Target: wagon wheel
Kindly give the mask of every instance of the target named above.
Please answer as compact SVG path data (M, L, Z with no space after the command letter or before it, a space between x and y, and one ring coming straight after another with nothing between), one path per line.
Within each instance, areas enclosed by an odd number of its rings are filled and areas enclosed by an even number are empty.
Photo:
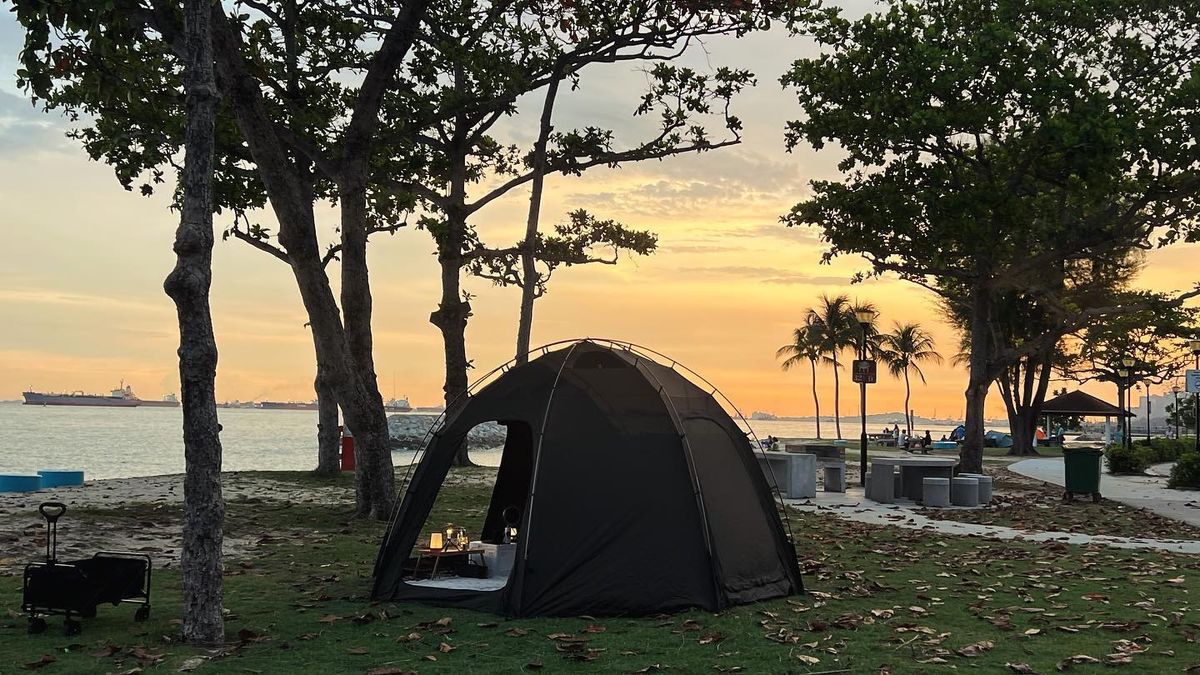
M136 610L134 617L135 622L143 622L149 619L150 613L150 605L144 605Z
M41 634L46 630L47 624L44 618L38 617L30 617L28 623L28 634Z
M1064 491L1062 499L1066 503L1071 503L1073 500L1073 494L1069 491Z
M1101 493L1097 492L1093 493L1092 494L1092 499L1094 503L1100 503L1102 498Z
M68 618L64 622L64 632L66 636L76 636L82 633L82 623Z

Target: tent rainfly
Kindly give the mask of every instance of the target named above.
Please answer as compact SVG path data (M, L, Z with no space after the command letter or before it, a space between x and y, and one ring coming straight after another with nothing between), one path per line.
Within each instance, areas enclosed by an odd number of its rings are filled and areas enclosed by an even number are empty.
M446 418L427 443L377 557L372 598L385 601L416 601L482 610L509 616L645 615L693 607L714 611L733 605L789 595L803 590L796 556L747 436L708 391L626 343L579 340L509 370L485 386ZM492 420L507 427L507 437L480 540L499 543L514 508L520 513L515 561L505 586L494 590L436 587L408 582L406 567L455 455L472 427Z

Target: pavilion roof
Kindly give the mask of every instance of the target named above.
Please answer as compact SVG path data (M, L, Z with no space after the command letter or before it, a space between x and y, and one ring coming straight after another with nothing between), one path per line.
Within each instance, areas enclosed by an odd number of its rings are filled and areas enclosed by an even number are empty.
M1114 405L1080 390L1076 390L1053 398L1044 402L1041 411L1042 415L1075 415L1093 417L1133 417L1134 415Z

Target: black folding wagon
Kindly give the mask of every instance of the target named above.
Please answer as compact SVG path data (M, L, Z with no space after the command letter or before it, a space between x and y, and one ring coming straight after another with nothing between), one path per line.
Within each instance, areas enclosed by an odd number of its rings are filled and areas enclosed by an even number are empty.
M58 615L64 616L64 626L67 636L80 634L82 626L78 619L95 617L98 606L105 603L116 605L127 603L139 605L134 615L134 621L145 621L150 616L151 558L143 554L112 552L99 552L90 558L67 562L57 560L57 522L66 511L66 506L58 502L47 502L39 505L39 511L47 522L46 556L44 561L29 563L24 569L22 611L28 614L28 631L32 634L44 632L47 626L45 616Z

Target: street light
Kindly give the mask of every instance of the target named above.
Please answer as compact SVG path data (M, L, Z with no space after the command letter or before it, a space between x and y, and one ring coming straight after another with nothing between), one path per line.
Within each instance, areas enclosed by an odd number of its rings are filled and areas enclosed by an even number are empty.
M1192 391L1195 404L1195 418L1196 428L1195 449L1200 453L1200 393ZM1200 370L1200 339L1194 339L1189 341L1189 346L1195 358L1195 366L1196 370Z
M1177 441L1180 437L1180 419L1179 400L1178 396L1180 392L1179 386L1177 384L1172 386L1171 391L1174 397L1174 402L1173 413L1175 420L1175 438Z
M1151 385L1148 380L1145 385L1146 397L1146 412L1147 418L1146 422L1147 426L1147 443L1149 446L1151 439L1151 400L1150 398L1151 394L1150 389Z
M1129 418L1127 414L1126 395L1126 390L1127 380L1130 371L1124 368L1115 370L1118 378L1118 403L1123 412L1121 424L1122 436L1122 445L1128 447L1129 443L1128 432Z
M873 323L876 317L876 312L872 309L865 307L854 309L854 316L861 329L860 338L859 360L863 365L856 364L854 376L860 383L860 407L861 425L860 448L860 484L865 486L867 467L867 450L868 440L866 422L866 387L868 380L873 381L873 362L867 367L867 331Z

